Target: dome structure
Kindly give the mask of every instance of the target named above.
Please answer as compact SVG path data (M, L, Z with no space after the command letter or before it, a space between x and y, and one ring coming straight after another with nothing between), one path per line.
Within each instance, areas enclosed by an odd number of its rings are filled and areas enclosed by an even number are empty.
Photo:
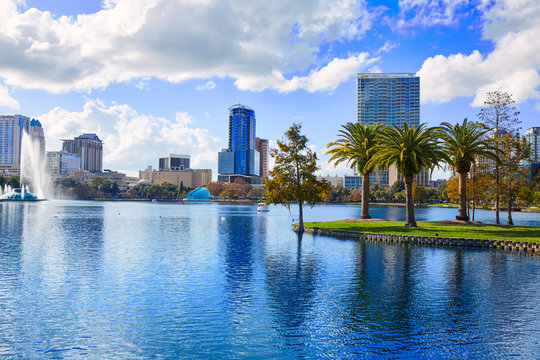
M191 200L207 200L211 199L211 195L209 190L203 187L199 187L192 191L187 194L186 199Z

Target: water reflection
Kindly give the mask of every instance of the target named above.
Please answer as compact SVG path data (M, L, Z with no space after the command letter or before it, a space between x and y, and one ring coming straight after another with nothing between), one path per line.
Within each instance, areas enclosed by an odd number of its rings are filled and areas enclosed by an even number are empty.
M225 285L228 291L231 304L235 312L245 312L246 308L252 297L253 289L251 284L253 273L254 252L256 244L255 237L256 232L254 221L255 217L247 214L243 216L236 213L232 213L225 208L220 208L220 218L219 231L220 245L224 246L223 254L224 258L225 281Z
M293 351L300 351L304 345L310 340L310 335L306 330L306 326L314 306L314 298L316 294L317 276L319 272L316 255L312 252L304 252L302 235L297 235L295 250L287 253L280 252L267 254L266 263L266 274L265 283L268 295L268 304L277 329L287 348Z

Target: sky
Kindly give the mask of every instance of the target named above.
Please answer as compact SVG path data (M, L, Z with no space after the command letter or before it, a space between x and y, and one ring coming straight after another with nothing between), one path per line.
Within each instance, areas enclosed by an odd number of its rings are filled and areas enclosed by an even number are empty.
M0 0L0 114L20 114L39 119L43 123L47 151L61 150L61 139L72 138L84 132L96 133L104 142L104 167L133 175L150 165L157 168L159 155L170 153L190 154L192 168L211 168L217 178L217 152L227 146L229 106L240 103L254 108L257 121L257 136L269 139L272 146L294 122L299 123L320 159L320 174L333 176L353 173L345 165L335 166L327 162L326 145L335 139L342 124L356 120L356 74L362 72L410 72L421 77L421 121L433 127L443 121L455 123L467 118L475 120L488 91L503 90L511 94L519 109L523 130L540 124L540 2L536 0L407 0L393 1L341 0L251 1L185 0ZM447 177L449 172L442 169L434 173L433 178Z

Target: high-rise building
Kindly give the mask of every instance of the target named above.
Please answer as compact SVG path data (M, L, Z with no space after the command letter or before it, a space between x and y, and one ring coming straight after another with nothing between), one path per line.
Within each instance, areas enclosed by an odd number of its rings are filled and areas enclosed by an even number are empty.
M190 169L190 155L171 154L167 154L159 157L159 170L169 170L173 171L184 170Z
M262 139L258 137L256 137L255 142L255 149L259 152L260 156L259 177L260 175L263 179L267 175L268 167L269 143L267 139Z
M49 174L54 178L64 176L74 177L76 173L81 171L81 160L79 155L70 153L63 151L47 151L47 165Z
M69 139L63 140L63 151L79 155L81 160L81 170L92 172L101 172L103 169L103 143L95 133L85 133L73 139L74 140Z
M403 128L405 123L411 126L418 126L420 122L420 78L411 73L359 73L358 77L357 100L357 118L360 123L369 125L380 123ZM398 174L396 170L391 167L389 171L379 170L375 172L375 181L381 184L392 185L395 181L402 180L402 176ZM420 185L428 185L429 177L426 171L423 169L415 178Z
M35 119L20 115L0 115L0 171L8 171L20 173L21 155L23 136L25 132L30 135L32 141L38 141L40 156L45 156L45 142L43 130L41 123Z
M540 160L540 127L533 127L526 130L525 137L531 149L530 161L533 162L539 162Z
M224 176L218 177L227 181L231 179L231 175L238 175L252 183L260 183L260 155L255 146L255 135L256 123L254 110L247 106L239 104L229 107L229 125L228 148L221 151L218 155L218 174Z

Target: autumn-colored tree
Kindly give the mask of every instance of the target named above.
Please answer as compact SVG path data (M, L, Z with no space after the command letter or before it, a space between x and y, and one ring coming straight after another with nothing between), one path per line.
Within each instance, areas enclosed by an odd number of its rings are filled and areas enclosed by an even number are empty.
M328 191L329 186L326 182L318 181L315 174L318 169L316 153L311 150L307 145L308 140L305 136L301 134L301 124L293 124L285 134L285 139L277 141L278 148L270 149L270 154L275 160L274 168L269 172L269 176L266 182L267 191L266 194L266 203L271 204L280 204L289 207L291 201L297 201L299 209L298 233L303 233L304 229L303 220L303 205L305 201L311 207L323 201Z
M352 199L353 202L359 202L361 199L361 194L359 190L357 189L356 189L353 194Z
M223 191L225 189L225 185L224 182L220 181L216 181L218 182L210 182L206 187L210 192L212 196L220 196L220 195Z

